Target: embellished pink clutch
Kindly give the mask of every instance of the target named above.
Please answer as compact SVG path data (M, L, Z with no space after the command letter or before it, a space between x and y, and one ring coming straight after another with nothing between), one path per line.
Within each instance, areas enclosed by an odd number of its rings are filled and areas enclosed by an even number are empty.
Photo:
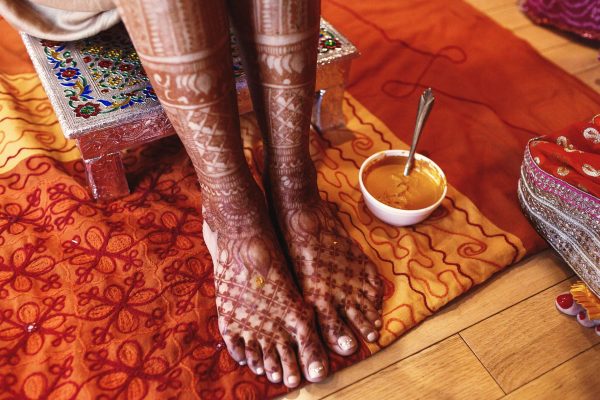
M600 168L594 163L600 160L600 153L586 152L584 147L576 144L589 140L590 147L597 146L600 142L598 127L590 124L582 128L575 126L569 130L570 134L561 134L555 138L551 137L543 137L530 140L526 148L518 189L518 196L523 210L540 233L596 295L600 297L600 199L597 191ZM552 149L548 150L535 152L543 147ZM557 167L555 160L560 160L561 165ZM551 158L543 155L550 154Z
M521 0L520 7L535 23L553 26L562 30L569 31L580 35L588 39L592 39L596 40L600 39L600 2L597 0L558 0L554 1L542 0Z

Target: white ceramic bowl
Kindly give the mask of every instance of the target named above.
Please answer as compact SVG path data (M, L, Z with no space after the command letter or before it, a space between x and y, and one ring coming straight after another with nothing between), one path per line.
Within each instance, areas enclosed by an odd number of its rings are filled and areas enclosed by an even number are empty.
M367 166L386 156L401 156L408 157L409 150L385 150L372 155L363 162L359 171L359 183L362 194L368 209L378 218L391 225L398 226L407 226L416 224L424 220L440 205L447 193L447 180L443 171L438 165L428 158L417 153L415 155L415 160L421 160L427 162L439 175L442 180L443 188L442 194L434 204L425 208L412 210L408 210L392 207L381 202L368 192L363 181L363 175Z

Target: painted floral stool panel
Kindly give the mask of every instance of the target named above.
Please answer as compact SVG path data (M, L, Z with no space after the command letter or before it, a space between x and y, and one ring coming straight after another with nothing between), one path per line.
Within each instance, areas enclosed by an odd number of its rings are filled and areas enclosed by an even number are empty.
M36 38L22 34L27 49L57 116L66 137L76 140L86 167L87 176L93 196L97 199L109 199L129 194L129 189L121 158L122 150L158 139L175 133L154 92L123 26L119 25L94 37L74 42L55 42ZM313 112L313 122L319 129L324 130L343 125L344 121L341 106L343 92L351 60L358 55L356 48L327 22L321 19L315 108ZM232 35L233 72L237 89L239 110L243 114L252 110L250 96L235 39Z

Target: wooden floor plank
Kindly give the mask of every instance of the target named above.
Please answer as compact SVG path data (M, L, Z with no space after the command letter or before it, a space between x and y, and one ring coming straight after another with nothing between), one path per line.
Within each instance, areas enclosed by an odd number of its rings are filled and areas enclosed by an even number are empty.
M493 10L511 5L515 6L516 0L464 0L468 3L472 5L476 8L484 12Z
M572 318L559 313L554 307L554 297L570 288L570 280L556 285L512 307L461 332L461 336L500 385L504 391L508 393L531 381L574 356L600 342L600 338L590 329L584 329Z
M523 14L518 8L511 4L510 6L501 8L488 13L489 18L490 17L502 26L510 30L514 30L520 28L533 25L532 21Z
M455 301L402 337L392 345L371 357L336 374L321 383L308 386L289 395L289 399L313 399L320 398L354 383L400 360L416 353L474 324L562 281L573 275L572 271L551 251L545 251L500 273L479 287L474 289ZM528 282L527 286L521 283Z
M600 64L598 60L598 49L576 42L571 42L564 45L548 49L549 50L542 51L542 55L555 63L568 72L574 74L590 69Z
M335 399L354 400L392 398L391 394L395 393L406 399L427 398L465 399L466 398L495 399L505 395L500 388L461 339L455 335L421 352L395 364L368 378L359 383L356 388L349 388L333 394L326 399Z
M600 93L600 61L597 66L588 70L583 71L576 74L577 77L595 90Z
M524 27L513 30L513 33L518 37L526 41L534 48L540 52L555 47L569 43L569 41L566 37L546 28L534 25Z
M600 396L599 377L600 369L600 345L597 345L592 348L582 353L510 394L506 398L511 400L524 399L541 399L539 398L590 400L598 399Z

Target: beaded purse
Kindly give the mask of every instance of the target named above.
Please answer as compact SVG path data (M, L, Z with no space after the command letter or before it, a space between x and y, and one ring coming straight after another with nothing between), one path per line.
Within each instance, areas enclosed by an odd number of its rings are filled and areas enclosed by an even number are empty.
M539 24L552 26L562 30L575 33L587 39L600 40L600 3L596 0L563 0L559 1L537 0L520 0L520 7L523 12L535 22Z
M559 133L530 140L526 148L518 189L518 196L523 210L538 231L586 284L596 296L600 297L600 196L600 126L593 122L589 124L577 124Z

